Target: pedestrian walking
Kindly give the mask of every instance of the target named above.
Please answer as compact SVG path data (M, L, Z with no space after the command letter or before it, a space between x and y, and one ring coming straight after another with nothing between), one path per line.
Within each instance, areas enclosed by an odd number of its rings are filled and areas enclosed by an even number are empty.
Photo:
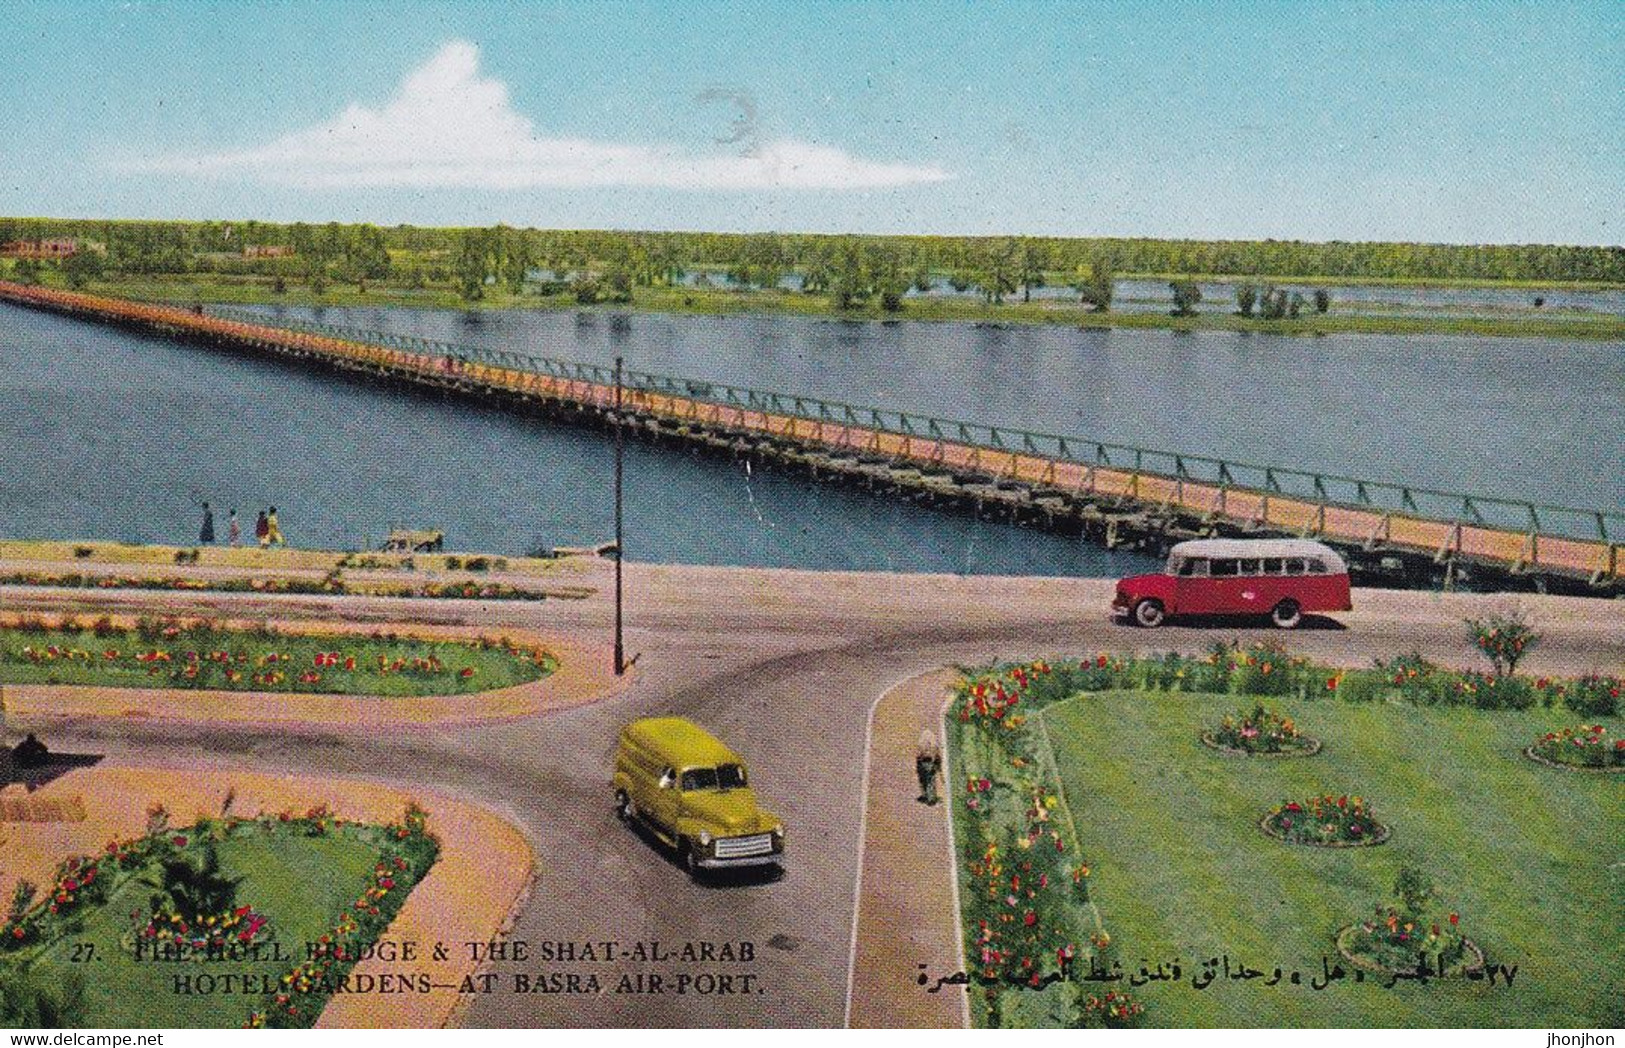
M270 532L268 519L265 511L261 510L258 514L255 527L255 534L259 546L263 548L268 546L270 542Z
M282 546L286 545L280 529L276 507L272 506L267 513L268 544Z
M229 512L228 521L228 542L231 547L240 547L241 531L236 509L232 508Z
M214 517L209 503L206 501L202 503L203 517L199 535L199 541L201 545L212 545L215 541L215 530Z
M942 767L942 753L935 734L928 729L921 733L916 755L916 771L921 790L920 801L928 805L938 804L937 779Z

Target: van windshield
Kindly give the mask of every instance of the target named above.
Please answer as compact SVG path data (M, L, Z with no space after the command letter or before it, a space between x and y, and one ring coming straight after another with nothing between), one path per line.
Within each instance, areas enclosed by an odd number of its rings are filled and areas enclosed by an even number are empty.
M686 792L718 789L723 790L742 788L747 784L745 771L742 766L735 764L728 764L713 768L701 768L691 769L683 773L681 781L681 789Z

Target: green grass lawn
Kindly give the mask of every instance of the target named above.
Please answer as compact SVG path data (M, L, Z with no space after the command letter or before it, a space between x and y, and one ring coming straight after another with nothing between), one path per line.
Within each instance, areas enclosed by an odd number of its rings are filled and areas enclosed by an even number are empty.
M1518 755L1538 734L1582 719L1565 710L1493 711L1320 701L1271 700L1325 746L1314 758L1270 760L1227 757L1202 747L1197 734L1244 701L1233 697L1109 691L1056 704L1041 714L1084 850L1096 869L1091 893L1127 969L1179 958L1187 977L1130 990L1146 1002L1145 1024L1166 1027L1615 1027L1625 1024L1625 780L1546 769ZM1374 978L1313 991L1306 983L1334 953L1333 934L1387 900L1401 865L1419 866L1434 879L1442 906L1462 913L1462 930L1485 949L1492 962L1519 967L1511 988L1457 980L1386 987ZM1291 846L1266 838L1255 825L1276 804L1322 791L1363 794L1394 832L1386 846L1341 850ZM1189 983L1202 962L1223 956L1269 972L1277 966L1304 972L1303 986L1218 981L1198 992ZM1615 737L1621 718L1603 718Z
M87 915L83 929L57 940L30 965L47 978L82 977L84 1026L122 1028L228 1028L240 1026L262 999L257 995L175 993L176 975L251 974L274 982L303 958L304 944L318 940L365 885L381 850L363 841L336 835L324 837L266 836L232 837L218 844L223 872L242 878L236 898L269 918L269 930L290 960L196 961L134 960L131 911L147 912L152 889L136 877L123 884L107 902ZM72 961L76 952L89 960ZM91 951L75 944L91 943Z
M205 628L151 626L147 631L79 628L82 624L28 622L26 628L0 626L0 684L56 684L145 688L180 688L327 694L352 694L396 697L471 693L523 684L549 675L557 665L551 656L532 648L504 644L345 635L308 635Z

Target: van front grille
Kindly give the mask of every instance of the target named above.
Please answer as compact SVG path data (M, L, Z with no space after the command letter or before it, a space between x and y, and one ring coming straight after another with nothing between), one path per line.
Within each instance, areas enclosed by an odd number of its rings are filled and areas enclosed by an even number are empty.
M715 841L715 856L720 859L739 858L770 854L773 849L770 833L749 836L728 838L720 838Z

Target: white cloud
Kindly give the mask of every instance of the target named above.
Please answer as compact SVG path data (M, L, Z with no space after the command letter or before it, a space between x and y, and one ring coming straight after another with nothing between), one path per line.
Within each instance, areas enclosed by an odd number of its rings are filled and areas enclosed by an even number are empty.
M476 47L455 40L406 77L393 99L377 110L353 104L331 121L291 133L258 147L212 154L142 158L118 164L122 170L189 174L221 178L241 177L306 188L419 187L511 190L538 187L628 186L693 190L862 189L944 181L953 176L938 167L867 161L836 148L787 139L759 144L743 154L700 153L673 146L642 146L539 135L530 119L512 108L505 84L480 74Z

